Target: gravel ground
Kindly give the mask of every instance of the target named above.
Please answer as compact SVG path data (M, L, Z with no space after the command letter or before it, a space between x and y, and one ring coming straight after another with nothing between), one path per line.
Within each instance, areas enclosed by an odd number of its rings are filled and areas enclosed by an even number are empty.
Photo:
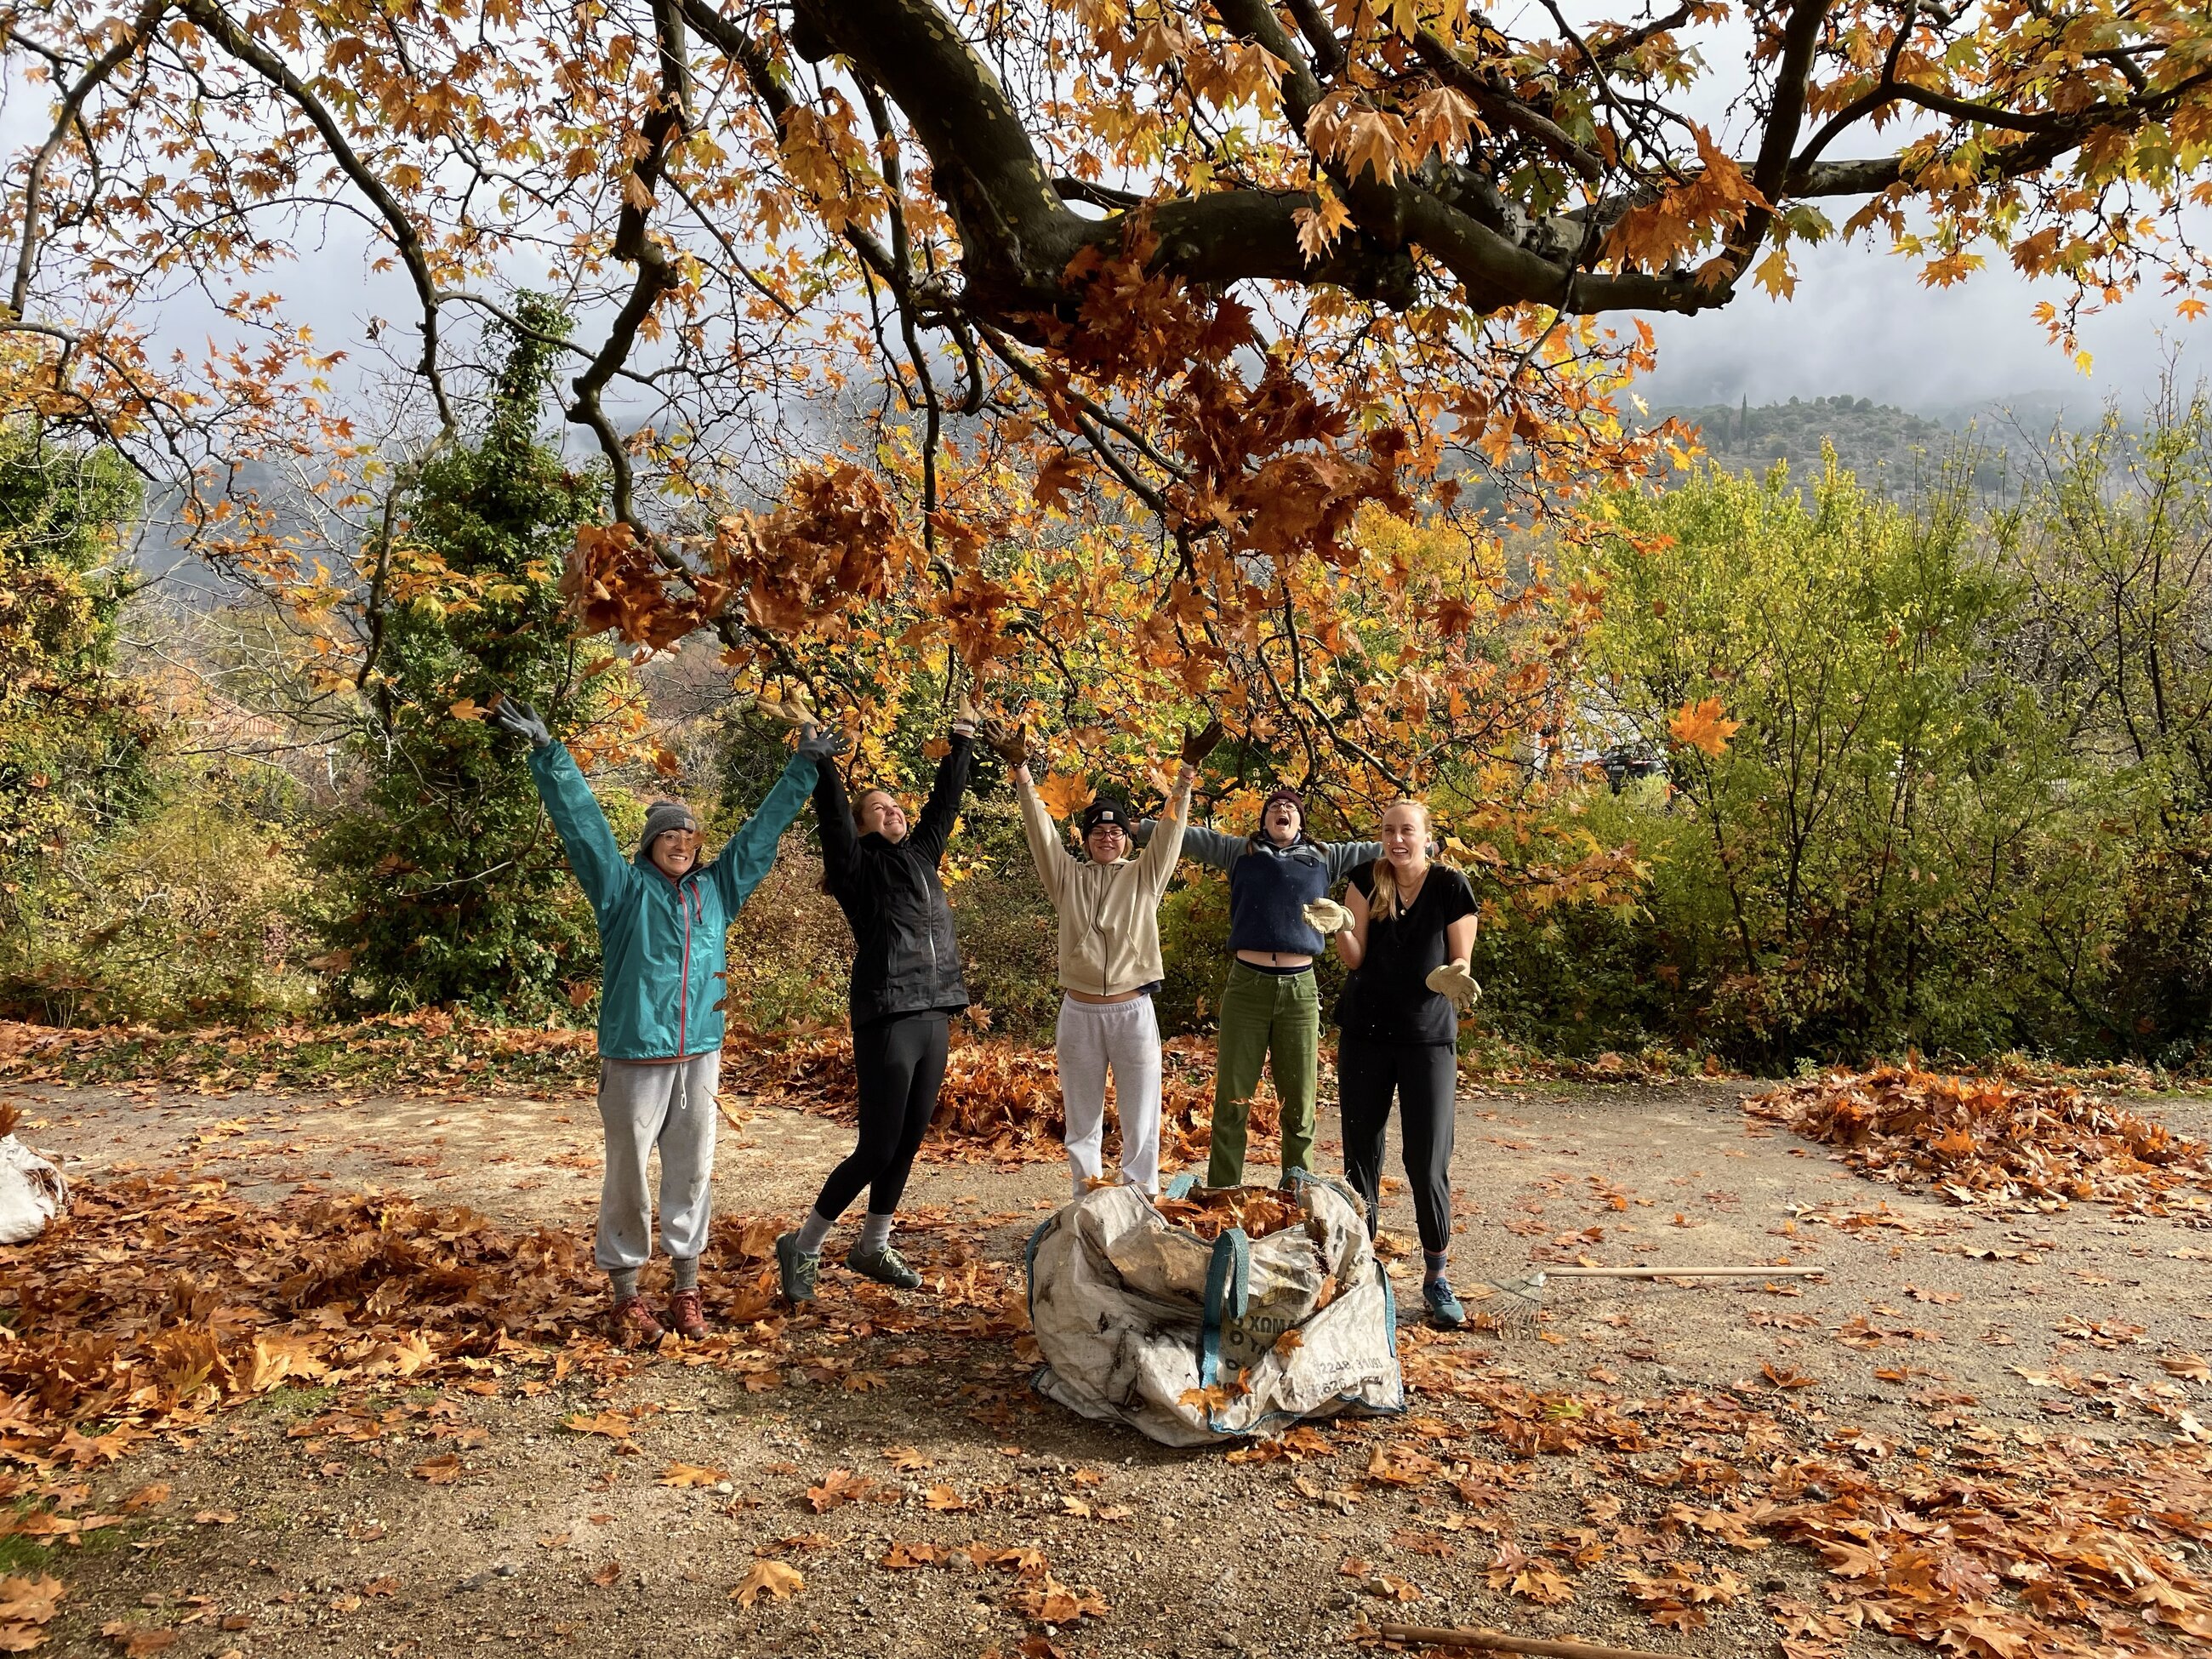
M1030 1395L1027 1339L972 1310L1018 1289L1021 1242L1065 1193L1063 1166L925 1160L900 1242L918 1267L969 1294L894 1297L825 1267L819 1311L788 1322L774 1380L663 1356L587 1368L523 1367L467 1385L363 1399L288 1387L91 1476L90 1506L108 1510L158 1482L128 1522L52 1550L12 1537L9 1570L55 1572L70 1591L49 1650L264 1656L535 1651L605 1654L1291 1656L1340 1650L1373 1620L1486 1626L1698 1655L1775 1654L1795 1607L1828 1608L1838 1583L1819 1555L1790 1544L1744 1549L1668 1516L1705 1498L1682 1471L1752 1468L1790 1448L1822 1448L1869 1470L2040 1454L2059 1441L2185 1437L2212 1390L2159 1363L2212 1348L2212 1218L2118 1218L2100 1206L1990 1216L1859 1180L1826 1152L1743 1116L1744 1084L1467 1087L1459 1103L1455 1276L1463 1285L1553 1261L1817 1264L1824 1279L1734 1284L1554 1283L1540 1337L1401 1330L1413 1408L1405 1419L1337 1424L1258 1457L1175 1451L1065 1413ZM181 1166L259 1203L297 1189L381 1188L480 1210L504 1224L590 1227L599 1173L590 1097L324 1100L239 1093L221 1098L43 1085L14 1091L29 1140L79 1179ZM715 1176L720 1212L795 1218L850 1140L843 1124L741 1102ZM1576 1436L1534 1457L1494 1431L1502 1400L1536 1401L1539 1422L1572 1425L1601 1406L1648 1432L1642 1449ZM1695 1629L1654 1624L1628 1581L1670 1564L1735 1581ZM2212 1103L2173 1096L2136 1104L2183 1131L2212 1133ZM1411 1208L1400 1182L1387 1195L1385 1244L1412 1250ZM1918 1650L1870 1629L1849 1638L1854 1654ZM1416 1251L1397 1263L1401 1304L1416 1303ZM613 1436L562 1426L599 1413L622 1423ZM1339 1167L1326 1121L1320 1163Z

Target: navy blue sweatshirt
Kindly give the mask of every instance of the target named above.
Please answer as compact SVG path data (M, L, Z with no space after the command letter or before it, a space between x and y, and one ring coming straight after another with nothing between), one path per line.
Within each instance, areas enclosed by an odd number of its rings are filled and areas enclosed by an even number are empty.
M1228 872L1231 889L1231 951L1250 951L1317 956L1326 949L1326 939L1303 919L1304 906L1324 896L1349 871L1383 855L1379 842L1321 843L1303 838L1280 848L1263 835L1243 838L1194 826L1185 832L1182 853L1198 862Z

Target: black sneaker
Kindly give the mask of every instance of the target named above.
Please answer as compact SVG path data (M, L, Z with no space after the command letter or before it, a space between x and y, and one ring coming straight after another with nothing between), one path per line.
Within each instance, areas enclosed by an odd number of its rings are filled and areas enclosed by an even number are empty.
M780 1236L775 1242L775 1253L780 1274L781 1292L786 1300L797 1305L814 1300L816 1278L820 1259L818 1252L811 1254L801 1251L796 1231Z
M897 1289L911 1291L919 1288L923 1282L921 1275L906 1263L895 1248L887 1243L870 1250L856 1243L845 1259L845 1265L854 1272Z

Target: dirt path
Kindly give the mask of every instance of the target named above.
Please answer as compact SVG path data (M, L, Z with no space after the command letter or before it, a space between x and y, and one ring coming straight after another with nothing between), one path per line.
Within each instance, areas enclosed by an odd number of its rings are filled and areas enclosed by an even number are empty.
M2212 1390L2160 1362L2212 1349L2212 1234L2175 1219L2118 1218L2099 1206L1994 1219L1862 1181L1824 1152L1744 1118L1739 1085L1476 1089L1462 1099L1456 1164L1461 1282L1553 1261L1815 1263L1826 1279L1748 1285L1554 1285L1540 1340L1405 1330L1411 1419L1328 1428L1325 1449L1232 1464L1221 1452L1172 1453L1036 1401L1013 1338L934 1347L931 1297L892 1297L825 1267L822 1316L792 1321L774 1382L664 1357L599 1381L541 1373L392 1395L346 1416L323 1389L289 1389L90 1477L89 1506L107 1510L152 1481L170 1492L73 1550L6 1538L8 1569L55 1571L70 1590L49 1636L60 1651L115 1651L176 1632L172 1654L632 1653L1296 1655L1334 1650L1365 1620L1476 1624L1700 1654L1771 1654L1794 1627L1800 1653L1844 1651L1844 1638L1800 1627L1832 1607L1836 1581L1807 1548L1749 1547L1694 1513L1719 1500L1680 1474L1703 1460L1757 1470L1787 1443L1901 1481L1951 1464L1985 1471L2067 1441L2188 1440ZM28 1139L82 1181L179 1167L254 1200L372 1186L481 1210L502 1224L588 1228L597 1194L597 1121L590 1097L358 1100L197 1097L40 1086L15 1091ZM925 1163L902 1243L926 1271L1000 1273L1066 1188L1062 1166ZM741 1102L716 1171L720 1211L795 1217L850 1141L842 1124ZM1539 1426L1603 1418L1645 1437L1560 1436L1556 1455L1523 1458L1486 1429L1504 1399L1540 1401ZM1633 1588L1672 1565L1683 1582L1718 1583L1700 1629L1656 1626ZM731 1595L763 1562L797 1569L804 1588L745 1607ZM2212 1104L2166 1097L2149 1109L2181 1131L2212 1132ZM1432 1473L1401 1481L1384 1452L1422 1448ZM1409 1247L1411 1208L1394 1182L1384 1227ZM564 1419L620 1413L616 1436L566 1431ZM1916 1650L1870 1628L1849 1639L1855 1653ZM1325 1125L1322 1166L1340 1167Z

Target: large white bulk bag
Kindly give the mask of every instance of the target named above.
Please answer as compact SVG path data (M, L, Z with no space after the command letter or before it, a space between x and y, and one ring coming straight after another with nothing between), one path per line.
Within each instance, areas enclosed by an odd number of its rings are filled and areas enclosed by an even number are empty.
M1031 1328L1046 1362L1033 1384L1044 1396L1087 1418L1127 1422L1160 1443L1180 1446L1279 1431L1300 1420L1349 1413L1376 1415L1404 1410L1392 1287L1370 1246L1360 1204L1341 1183L1304 1176L1296 1188L1305 1222L1255 1241L1232 1228L1212 1243L1170 1221L1136 1188L1103 1186L1064 1206L1036 1229L1027 1250ZM1168 1188L1170 1197L1183 1197L1192 1179L1185 1176Z
M68 1208L68 1182L58 1168L27 1147L12 1133L0 1137L0 1244L18 1244L39 1237L51 1219Z

